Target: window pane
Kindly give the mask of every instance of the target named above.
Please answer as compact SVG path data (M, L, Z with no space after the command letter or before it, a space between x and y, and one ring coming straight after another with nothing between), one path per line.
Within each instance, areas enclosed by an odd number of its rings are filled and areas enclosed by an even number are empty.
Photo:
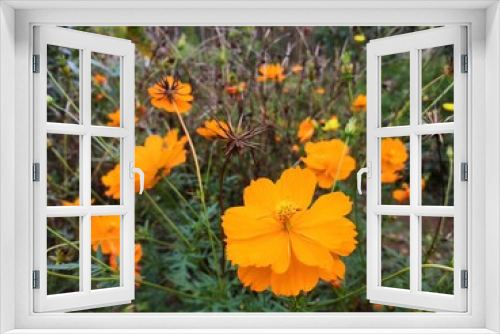
M384 127L391 126L410 125L410 52L381 56L381 113L382 111L381 124Z
M92 52L91 59L92 89L92 125L102 125L107 126L120 127L120 57L118 56L104 54L100 53Z
M410 272L409 268L410 262L410 220L408 216L381 216L381 269L382 279L381 286L405 289L410 289ZM391 275L396 277L391 278ZM408 269L404 271L401 270Z
M381 200L381 204L388 205L409 205L410 190L409 186L410 182L410 162L409 137L382 138L380 143L381 161L381 181L382 185Z
M79 199L80 179L79 161L80 159L80 137L75 135L53 134L47 134L47 206L57 206L61 205L65 206L80 205Z
M120 262L120 251L121 239L120 234L121 216L117 215L111 216L91 216L91 233L92 255L91 261L92 279L92 289L100 289L120 286L120 276L119 272Z
M107 137L92 137L91 144L92 159L91 166L91 183L92 195L94 199L93 205L120 205L120 199L121 172L120 165L120 139Z
M47 294L49 295L80 291L79 284L79 261L79 245L80 217L66 217L62 218L47 218Z
M423 136L421 141L422 143L422 205L447 206L454 206L454 177L453 173L454 163L454 134L439 134L430 136Z
M80 85L79 79L80 75L79 71L80 50L57 46L47 45L47 122L70 123L80 123L79 113Z
M422 235L422 291L433 292L447 294L453 294L454 290L453 267L453 262L454 250L453 245L454 217L421 217Z
M454 100L453 45L439 47L421 50L422 86L422 123L430 123L453 122Z

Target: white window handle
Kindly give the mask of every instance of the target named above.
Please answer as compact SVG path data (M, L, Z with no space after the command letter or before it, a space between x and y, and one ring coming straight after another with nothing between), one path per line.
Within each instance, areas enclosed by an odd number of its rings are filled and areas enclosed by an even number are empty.
M144 173L141 169L137 168L134 167L134 163L132 160L129 164L129 177L132 179L134 179L135 175L133 174L138 173L140 177L140 190L139 194L143 194L142 193L144 189Z
M371 178L371 162L367 162L367 166L368 167L362 168L357 172L357 187L359 194L362 194L361 183L361 178L363 173L367 173L367 178Z

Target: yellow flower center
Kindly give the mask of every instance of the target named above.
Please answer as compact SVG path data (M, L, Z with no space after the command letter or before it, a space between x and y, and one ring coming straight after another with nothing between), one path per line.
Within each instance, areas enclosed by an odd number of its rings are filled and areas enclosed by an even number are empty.
M290 220L292 217L298 210L297 206L292 202L287 200L281 200L276 206L276 210L275 208L276 216L277 220L281 222L284 226L287 231L290 231L291 227L290 222Z

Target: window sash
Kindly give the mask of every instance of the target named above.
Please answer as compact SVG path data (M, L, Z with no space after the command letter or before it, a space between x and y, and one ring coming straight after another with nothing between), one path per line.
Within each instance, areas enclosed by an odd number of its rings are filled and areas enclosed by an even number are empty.
M372 41L367 45L367 93L368 97L367 122L367 161L371 162L372 176L367 182L367 297L371 302L388 305L431 310L466 312L467 308L467 289L461 289L461 270L467 270L467 197L467 183L460 180L460 162L467 162L467 142L466 113L467 99L466 74L461 73L460 59L462 54L466 54L466 27L452 26L396 36ZM454 99L455 107L453 123L421 124L421 85L420 50L437 47L454 44ZM454 217L454 295L447 295L420 291L422 267L421 258L421 224L420 220L422 216L437 216ZM454 133L454 207L423 206L418 203L421 193L421 150L420 135ZM410 290L381 287L381 215L406 215L410 217ZM383 55L410 52L410 126L381 127L381 65L380 60ZM410 136L410 205L404 206L381 205L380 154L380 138Z
M40 289L34 289L34 312L70 311L92 308L101 306L127 303L134 298L135 281L134 264L134 181L129 176L130 162L134 161L135 140L134 135L135 126L134 121L135 106L134 101L134 45L129 41L61 28L41 26L34 29L34 54L40 54L40 73L33 74L34 108L34 162L40 162L40 182L34 182L34 261L33 270L40 270ZM80 120L79 124L64 124L47 122L46 105L47 83L47 44L80 50ZM79 249L80 257L80 291L47 296L47 217L80 217ZM46 139L48 133L77 135L80 139L80 206L68 207L55 207L47 206L47 164ZM122 126L118 128L91 125L91 51L118 56L121 60L120 72L120 105ZM120 287L92 290L91 285L91 215L120 215L120 242L121 246L120 259ZM91 206L91 140L93 136L113 137L120 138L121 205Z

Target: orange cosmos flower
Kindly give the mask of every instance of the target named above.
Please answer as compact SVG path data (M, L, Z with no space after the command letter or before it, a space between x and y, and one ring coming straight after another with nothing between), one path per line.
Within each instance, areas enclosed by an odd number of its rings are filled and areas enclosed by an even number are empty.
M300 149L298 145L294 144L292 147L292 151L295 152L299 152Z
M352 105L351 110L355 112L364 111L366 111L367 105L367 99L366 95L362 94L357 96Z
M315 91L316 93L321 95L325 93L325 89L321 87L319 89L318 87Z
M305 142L311 139L314 134L316 125L316 122L313 120L311 120L311 117L308 117L304 120L303 120L299 126L299 130L298 131L297 136L300 140L301 143Z
M261 178L251 183L244 191L244 206L229 208L222 217L222 226L226 235L227 257L234 265L238 265L238 276L243 284L255 291L263 291L270 287L275 295L296 296L302 291L307 292L315 287L319 279L329 281L339 278L344 278L345 266L340 257L350 255L357 245L355 238L357 234L354 223L345 217L352 210L352 202L340 191L321 196L311 205L316 186L316 178L311 171L298 167L285 170L276 184L267 178Z
M178 133L178 128L173 130L169 131L164 139L164 146L162 162L163 168L163 175L166 176L170 174L173 168L186 162L186 155L187 151L185 148L186 143L188 142L188 138L186 136L182 136L179 140Z
M94 80L95 84L101 85L105 83L106 83L107 79L104 75L100 74L95 74L94 76Z
M400 139L396 138L384 138L381 142L381 183L393 183L397 180L401 178L401 176L399 173L405 166L408 156L406 148L404 144Z
M226 91L228 94L235 95L243 93L246 89L247 88L247 84L245 82L241 82L237 85L228 86L226 89Z
M395 200L400 203L402 203L410 199L410 188L408 184L409 183L403 183L401 189L397 189L393 191L392 195ZM425 186L425 181L423 178L421 181L421 189L424 190Z
M283 74L284 70L279 63L275 63L277 64L264 64L259 67L259 72L262 74L256 78L258 82L263 82L267 80L275 82L281 82L287 77Z
M62 206L79 206L80 204L80 202L79 197L77 197L74 202L66 201L61 201ZM93 199L91 199L91 204L93 204L95 200Z
M91 219L91 242L92 248L96 253L100 246L102 253L106 255L111 254L120 254L120 215L115 215L113 216L92 216Z
M327 141L321 141L316 143L308 142L305 146L306 157L301 159L311 171L313 171L317 178L319 187L327 189L332 187L336 180L344 180L348 178L353 170L355 169L356 163L355 159L349 155L349 148L344 142L338 139L335 139Z
M191 85L187 83L183 83L179 80L171 76L164 76L161 81L155 83L152 87L148 88L148 92L151 98L151 104L157 108L163 109L169 112L176 112L183 113L191 110L192 106L193 96L191 95L192 91Z
M186 151L184 147L187 142L187 137L178 138L178 130L175 129L168 132L165 138L156 135L152 135L147 138L143 146L135 146L135 166L144 172L144 189L150 189L154 187L161 178L160 174L165 176L171 173L172 168L185 162L186 160ZM120 198L120 164L118 164L112 170L102 177L102 182L108 189L105 194L116 199ZM136 173L135 178L135 192L138 193L140 189L140 178Z
M208 140L218 139L224 141L228 141L228 135L229 127L227 123L223 121L217 121L219 120L211 119L213 120L208 120L204 122L204 127L200 127L196 129L196 132L203 137Z
M410 188L408 184L407 183L403 183L401 189L397 189L393 191L392 195L395 200L400 203L402 203L410 199Z
M135 252L134 256L135 268L135 277L138 281L142 278L140 274L141 266L137 264L141 259L143 254L142 247L140 244L135 244ZM117 257L121 256L119 254L111 254L110 257L110 267L115 270L116 270L120 267L119 266L117 262ZM137 286L141 286L139 282L135 282L136 287Z
M303 70L303 66L299 65L294 65L292 68L292 72L295 73L302 72Z
M120 109L116 109L115 111L107 115L110 121L105 125L112 127L120 127ZM138 119L136 116L135 118L135 123L139 122L138 121Z

